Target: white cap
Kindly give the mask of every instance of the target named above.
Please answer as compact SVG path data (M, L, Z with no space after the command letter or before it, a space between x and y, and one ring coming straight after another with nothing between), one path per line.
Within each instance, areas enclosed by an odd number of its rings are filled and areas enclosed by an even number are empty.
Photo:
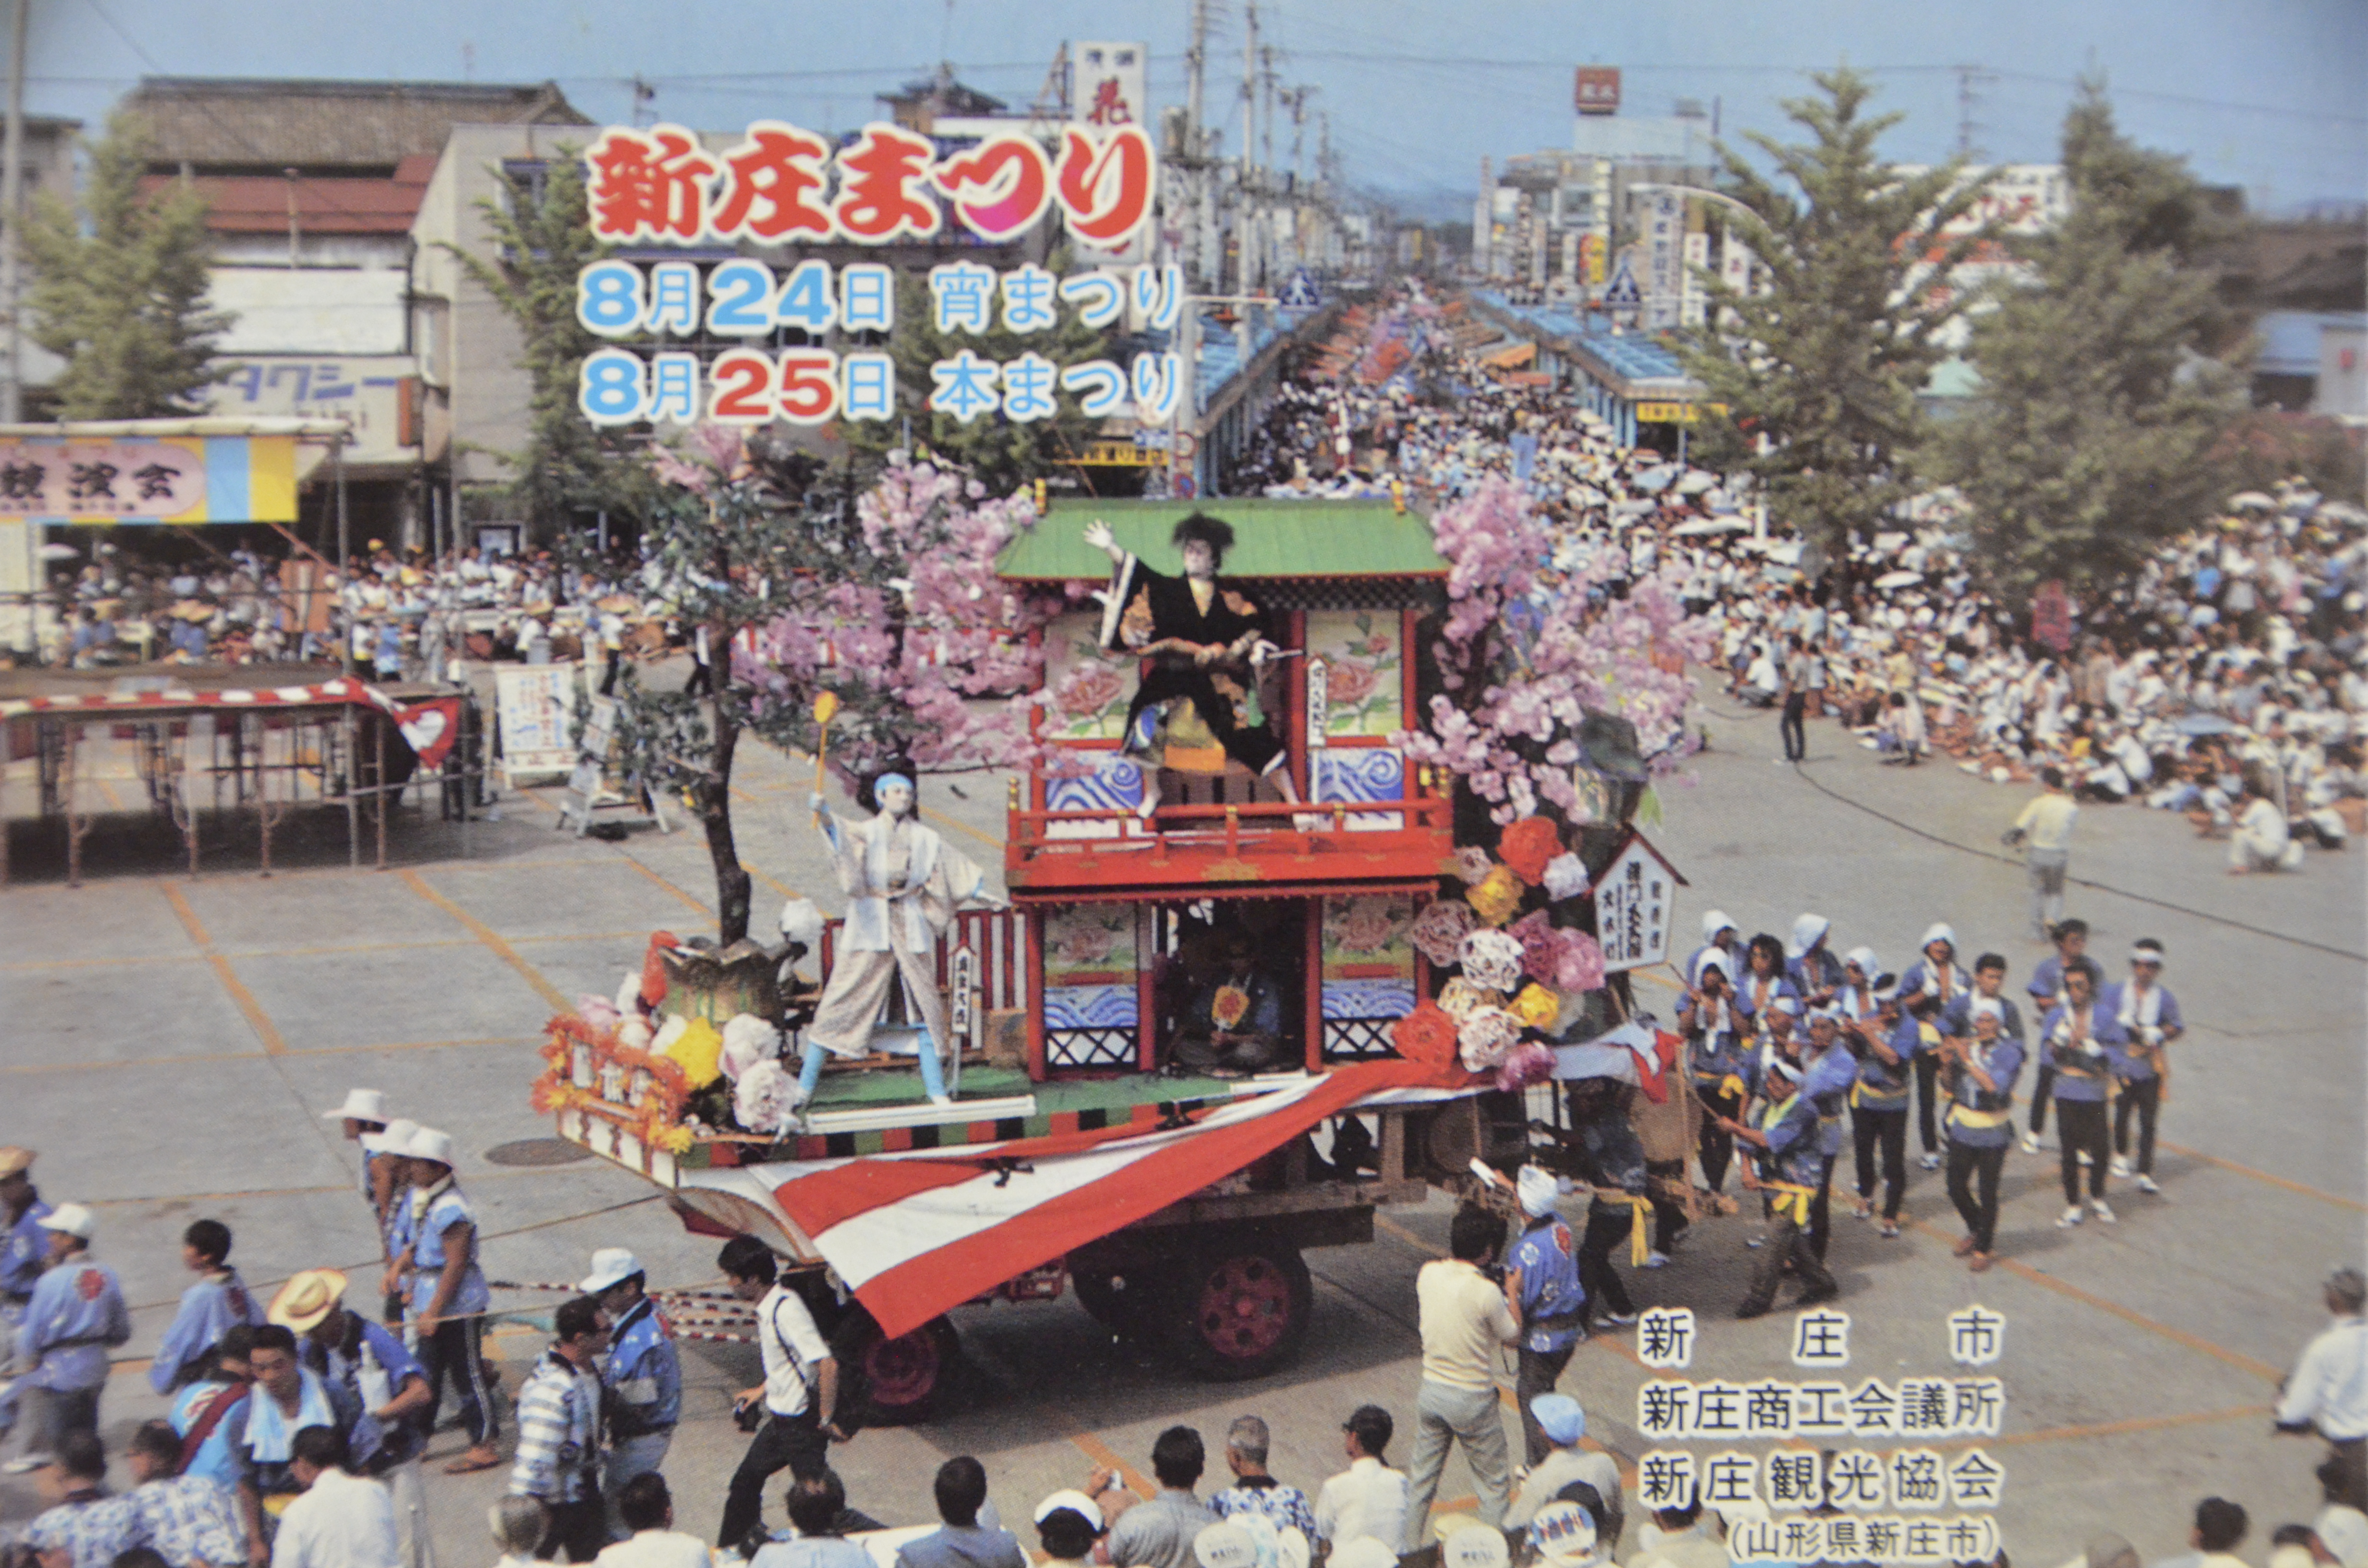
M1063 1489L1049 1494L1037 1505L1032 1516L1033 1522L1041 1524L1053 1513L1064 1509L1077 1512L1097 1533L1104 1528L1104 1517L1098 1505L1083 1492L1073 1489Z
M1523 1211L1534 1219L1553 1213L1559 1186L1552 1174L1536 1165L1525 1165L1520 1168L1517 1177L1518 1200Z
M404 1152L408 1157L441 1164L450 1167L454 1164L452 1139L443 1131L422 1126L413 1135Z
M1721 910L1711 910L1704 915L1702 921L1702 937L1705 942L1714 942L1722 930L1738 929L1733 919Z
M1447 1536L1441 1544L1440 1554L1440 1568L1508 1568L1509 1552L1506 1538L1500 1529L1474 1521Z
M1805 955L1830 929L1830 921L1821 915L1804 913L1793 922L1786 956L1796 960Z
M77 1203L68 1202L57 1206L52 1211L35 1221L40 1228L67 1233L85 1241L91 1239L96 1229L96 1217L88 1208Z
M384 1095L379 1090L356 1088L349 1090L343 1105L338 1108L323 1114L323 1119L338 1120L346 1119L383 1123L386 1119Z
M1336 1545L1327 1560L1327 1568L1397 1568L1398 1553L1395 1548L1370 1535L1361 1535Z
M1200 1568L1258 1568L1258 1549L1247 1532L1237 1525L1223 1520L1201 1528L1194 1538L1193 1548Z
M597 1294L630 1278L646 1272L630 1250L620 1248L600 1248L592 1255L592 1273L578 1285L579 1290L587 1295Z
M365 1150L373 1153L389 1153L400 1155L406 1153L410 1141L421 1130L416 1122L408 1119L397 1119L389 1122L378 1133L365 1133L359 1141Z

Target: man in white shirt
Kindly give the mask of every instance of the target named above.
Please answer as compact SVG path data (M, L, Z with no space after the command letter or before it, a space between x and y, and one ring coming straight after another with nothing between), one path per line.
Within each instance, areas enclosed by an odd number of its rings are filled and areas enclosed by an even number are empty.
M291 1471L304 1491L281 1516L272 1549L271 1568L397 1568L398 1550L392 1495L382 1483L352 1474L346 1436L337 1427L316 1426L300 1429L291 1440Z
M629 1538L604 1547L594 1561L603 1568L709 1568L710 1553L702 1539L675 1530L670 1492L663 1476L653 1470L634 1476L623 1485L617 1505Z
M2010 830L2009 841L2025 848L2027 871L2030 881L2034 937L2044 941L2064 915L2063 890L2068 860L2068 846L2078 810L2060 768L2051 765L2042 769L2043 793L2028 802Z
M1350 1462L1349 1470L1325 1481L1314 1507L1318 1538L1335 1549L1352 1540L1368 1537L1386 1545L1394 1555L1405 1534L1408 1483L1404 1472L1388 1468L1383 1456L1395 1430L1392 1416L1377 1405L1360 1406L1344 1424L1344 1447Z
M1501 1525L1509 1499L1509 1462L1495 1379L1501 1346L1518 1341L1520 1326L1502 1286L1482 1271L1501 1254L1506 1222L1499 1217L1474 1205L1460 1209L1451 1223L1450 1257L1427 1263L1417 1277L1422 1365L1404 1551L1417 1550L1452 1441L1460 1442L1479 1490L1478 1519L1492 1527Z
M718 1543L726 1550L739 1550L761 1519L763 1483L786 1467L800 1480L824 1472L829 1441L845 1441L848 1435L836 1425L838 1382L837 1363L803 1299L785 1283L777 1283L777 1263L770 1250L753 1236L740 1235L725 1244L717 1260L737 1297L757 1303L757 1332L766 1381L735 1395L734 1416L759 1410L762 1422L729 1486Z
M2368 1306L2368 1275L2347 1266L2334 1271L2324 1284L2324 1302L2334 1322L2307 1346L2283 1386L2273 1415L2278 1431L2292 1434L2317 1433L2330 1444L2327 1487L2328 1500L2368 1512L2368 1321L2363 1321L2363 1306Z

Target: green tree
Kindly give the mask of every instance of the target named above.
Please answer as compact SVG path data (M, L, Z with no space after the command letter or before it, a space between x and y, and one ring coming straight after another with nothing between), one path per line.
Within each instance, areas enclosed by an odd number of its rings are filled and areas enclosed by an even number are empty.
M1783 144L1758 131L1747 135L1774 168L1772 177L1722 145L1722 190L1748 211L1720 204L1731 239L1749 246L1770 286L1747 295L1703 273L1713 325L1691 333L1682 349L1688 369L1729 413L1703 425L1704 458L1757 475L1766 483L1771 518L1825 544L1838 560L1850 532L1872 529L1911 488L1907 464L1922 429L1917 395L1945 354L1935 333L1968 302L1920 285L1965 258L1980 235L1941 233L1973 208L1984 187L1957 163L1919 172L1904 171L1881 158L1876 143L1903 116L1864 114L1873 84L1846 68L1812 76L1820 96L1784 100L1786 117L1808 132L1808 141Z
M1019 424L994 411L966 423L928 407L934 365L967 349L983 358L1003 364L1030 351L1062 368L1107 355L1110 341L1103 332L1082 324L1075 308L1060 303L1058 326L1049 333L1020 335L1005 328L998 299L988 333L941 332L937 327L925 274L899 275L895 328L887 346L896 366L899 409L910 411L910 443L973 473L992 494L1008 494L1021 484L1074 462L1099 433L1100 423L1081 414L1076 394L1056 392L1058 413L1049 419ZM851 448L876 460L907 441L904 421L853 422L842 426ZM1055 277L1065 274L1067 253L1056 252L1049 263Z
M501 191L476 203L495 239L490 257L454 246L445 247L470 277L488 291L518 327L523 343L519 365L529 374L529 426L524 448L500 455L514 471L507 500L545 530L564 529L584 512L602 511L645 518L655 503L655 487L632 435L592 426L578 407L579 375L584 358L601 344L576 318L577 277L583 268L609 253L590 232L584 166L575 149L563 146L536 180L530 169L506 167L496 171Z
M2135 570L2159 543L2204 521L2226 477L2209 456L2237 411L2237 376L2208 350L2228 337L2214 272L2202 259L2222 233L2203 189L2177 157L2138 147L2117 131L2100 82L2085 81L2064 125L2062 158L2069 186L2071 211L2056 230L2018 243L2032 277L1973 322L1970 355L1983 385L1971 408L1939 429L1936 467L1957 485L1971 507L1978 560L1997 587L2018 596L2041 580L2061 578L2077 595L2110 587Z
M213 365L217 338L235 318L206 308L212 253L203 197L178 181L153 192L142 189L151 142L137 118L118 113L101 142L86 142L91 172L79 206L42 192L23 239L33 280L26 297L28 336L68 362L55 383L59 415L66 419L129 419L186 415L202 407L202 392L222 378Z

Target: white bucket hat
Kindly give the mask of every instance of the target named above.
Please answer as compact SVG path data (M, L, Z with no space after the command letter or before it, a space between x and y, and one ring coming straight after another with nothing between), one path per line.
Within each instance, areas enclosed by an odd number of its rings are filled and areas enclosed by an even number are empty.
M363 1135L359 1142L367 1152L373 1153L403 1155L407 1154L409 1142L421 1130L416 1122L407 1119L398 1119L389 1122L378 1133Z
M384 1095L379 1090L356 1088L349 1090L343 1105L337 1108L323 1114L323 1119L336 1120L346 1119L382 1123L386 1121Z
M579 1284L578 1290L586 1295L598 1294L628 1278L646 1272L633 1254L624 1248L602 1248L595 1251L592 1257L592 1273Z
M447 1133L431 1128L421 1127L413 1135L404 1152L408 1157L440 1164L450 1167L454 1164L452 1141Z

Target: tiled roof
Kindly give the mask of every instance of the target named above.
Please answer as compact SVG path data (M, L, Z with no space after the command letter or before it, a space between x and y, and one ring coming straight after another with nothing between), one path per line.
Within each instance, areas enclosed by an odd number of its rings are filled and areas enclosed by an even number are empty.
M313 169L340 166L389 167L408 157L440 155L452 125L465 123L590 124L553 84L517 85L150 77L127 97L123 107L140 115L152 135L156 164L243 167L284 164Z

